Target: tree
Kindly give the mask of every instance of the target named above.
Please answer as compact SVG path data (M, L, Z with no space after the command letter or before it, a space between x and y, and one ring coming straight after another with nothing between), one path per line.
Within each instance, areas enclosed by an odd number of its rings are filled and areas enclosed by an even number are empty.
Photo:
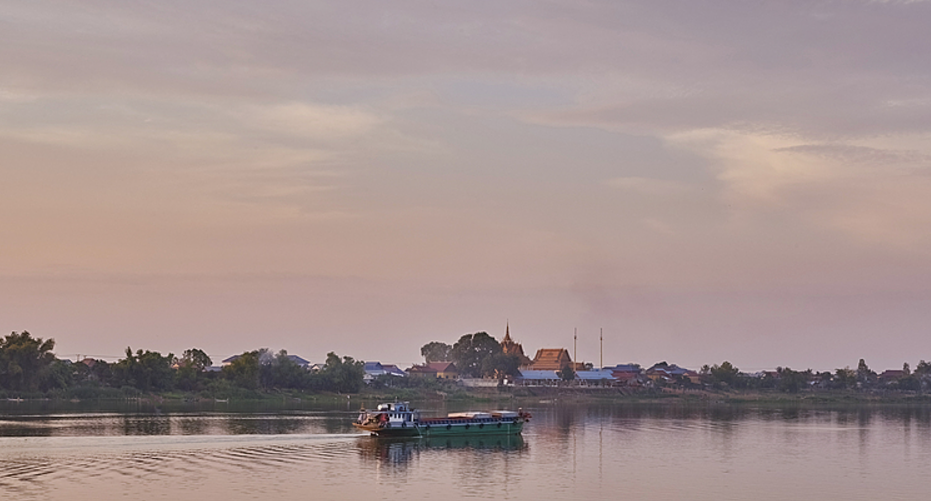
M323 372L327 385L333 390L341 392L355 393L359 391L363 385L364 369L364 363L361 361L356 361L351 357L345 356L341 359L336 353L330 352L328 354Z
M869 369L864 359L860 359L858 363L857 374L857 381L863 384L867 384L872 382L876 380L876 373Z
M836 385L842 388L851 388L857 383L857 373L848 367L836 369L834 379Z
M263 363L260 368L262 375L263 386L267 388L271 387L278 388L290 388L294 389L306 387L307 382L308 372L296 362L289 357L286 350L281 350L267 363Z
M478 332L473 334L465 334L454 344L450 352L450 357L461 373L474 377L482 377L485 360L502 352L500 344L491 336L484 332Z
M421 348L421 353L427 363L448 361L450 356L451 346L442 342L433 341L426 344Z
M557 375L562 381L566 382L570 382L574 381L576 374L574 370L571 366L567 364L557 371Z
M126 358L119 360L113 367L114 376L120 385L131 386L141 391L164 390L170 389L173 381L173 375L171 367L174 356L170 353L165 357L158 352L138 349L134 355L130 347L126 347Z
M732 387L736 385L739 373L739 369L731 364L729 361L725 361L720 365L715 365L711 367L709 371L712 378L715 382L726 384Z
M259 386L260 367L259 366L259 351L246 352L243 353L229 364L222 369L222 373L225 378L234 384L243 388L250 389L257 389Z
M20 333L14 332L0 340L0 387L16 391L36 391L40 381L46 371L55 359L52 350L55 344L54 339L33 338L27 330Z
M778 368L777 371L780 375L779 382L779 389L784 392L796 393L807 384L810 378L811 370L805 371L794 371L787 367L783 368Z
M903 371L906 376L911 375L911 372L909 364L906 362L904 362L903 365Z
M200 372L205 370L212 365L212 359L203 351L197 348L193 348L184 351L181 358L177 360L178 366L189 366Z
M924 360L920 360L915 369L915 374L922 375L927 374L931 374L931 363L929 363Z
M499 380L503 380L507 377L515 377L519 375L520 359L514 354L499 353L487 358L483 361L482 371L483 375L489 377L494 377Z

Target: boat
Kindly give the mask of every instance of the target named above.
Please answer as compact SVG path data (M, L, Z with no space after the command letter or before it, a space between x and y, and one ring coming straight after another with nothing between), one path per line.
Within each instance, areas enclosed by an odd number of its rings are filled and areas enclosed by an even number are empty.
M379 437L428 437L504 434L512 435L521 433L524 424L531 419L531 415L521 409L517 411L498 410L478 412L474 411L449 413L446 417L421 417L420 411L412 408L408 402L380 403L375 410L368 411L363 408L353 425L357 428Z

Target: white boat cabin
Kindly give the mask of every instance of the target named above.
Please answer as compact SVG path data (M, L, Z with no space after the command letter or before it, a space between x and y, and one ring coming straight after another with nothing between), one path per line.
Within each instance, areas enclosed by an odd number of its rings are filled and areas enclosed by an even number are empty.
M419 412L415 411L411 409L408 402L397 402L393 403L385 403L377 405L377 413L387 415L387 423L393 425L406 425L411 424L419 420Z

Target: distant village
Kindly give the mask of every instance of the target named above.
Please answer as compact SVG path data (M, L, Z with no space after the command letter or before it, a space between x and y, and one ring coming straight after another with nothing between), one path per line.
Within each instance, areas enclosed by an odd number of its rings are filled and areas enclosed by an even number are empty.
M645 368L635 363L608 364L574 361L568 348L539 348L532 359L525 354L522 344L513 340L508 325L500 342L485 332L464 335L452 344L433 340L420 349L425 362L405 368L383 361L362 361L330 352L324 361L313 362L294 354L260 349L229 356L216 365L204 351L192 347L178 356L151 351L126 349L125 357L115 362L81 356L74 360L57 358L53 352L54 340L33 337L25 331L0 338L0 397L116 398L146 393L184 392L197 394L204 398L252 398L263 393L286 390L306 392L357 393L367 388L375 390L388 388L437 391L454 388L554 387L569 390L610 390L625 394L719 390L768 390L792 393L843 390L921 393L931 388L931 364L922 360L913 369L908 365L876 373L861 358L855 368L845 367L829 371L793 370L787 367L752 373L742 372L729 361L692 369L663 361Z
M615 364L596 368L593 363L573 361L568 348L539 348L532 359L526 356L522 345L511 338L509 324L500 343L501 353L517 359L517 370L507 374L484 373L481 378L475 378L473 374L464 374L452 360L429 361L402 371L395 365L372 362L365 362L365 376L367 383L382 377L420 377L458 380L464 386L555 386L567 388L617 388L634 392L647 389L694 390L709 388L728 389L771 389L793 392L805 390L856 389L874 389L914 391L931 388L931 363L920 361L913 372L906 362L901 369L888 369L876 374L861 358L856 369L844 368L821 372L811 370L797 371L779 366L776 370L745 373L726 361L718 365L705 365L696 370L661 361L647 368L635 363ZM425 345L423 353L426 357L429 345Z

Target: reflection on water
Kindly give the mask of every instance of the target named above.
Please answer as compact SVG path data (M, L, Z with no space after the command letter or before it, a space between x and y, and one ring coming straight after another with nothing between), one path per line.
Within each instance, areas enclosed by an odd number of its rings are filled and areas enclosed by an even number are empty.
M449 454L462 453L471 455L478 451L497 453L519 453L527 450L527 445L520 435L487 435L478 437L445 437L388 439L373 437L357 441L361 457L368 460L394 465L400 465L409 462L423 452L436 450L448 452ZM461 450L464 452L452 452L456 450Z
M0 499L84 501L120 497L181 499L350 498L381 499L407 498L544 499L605 497L781 500L792 497L854 500L909 499L923 497L931 467L931 408L899 406L834 408L659 405L570 405L555 403L527 408L535 415L522 436L494 436L391 440L371 438L350 429L355 412L346 408L222 409L152 407L123 410L59 409L44 413L32 408L0 409Z

